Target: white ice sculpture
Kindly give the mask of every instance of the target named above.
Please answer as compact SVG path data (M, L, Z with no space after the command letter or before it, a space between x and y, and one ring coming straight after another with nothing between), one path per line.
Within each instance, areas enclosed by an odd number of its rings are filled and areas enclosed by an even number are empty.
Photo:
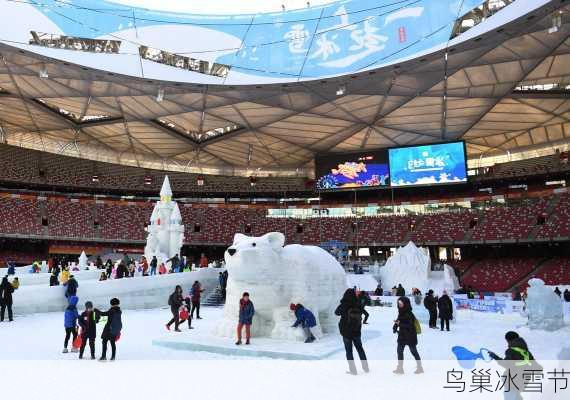
M78 266L80 270L86 270L88 266L87 261L88 263L88 259L84 250L82 252L79 258L79 264Z
M216 336L234 337L239 313L239 301L244 291L249 293L256 310L251 330L252 336L291 340L303 340L303 333L301 329L290 328L295 318L288 306L292 303L301 303L315 314L318 326L324 332L335 332L338 318L334 316L334 310L347 287L346 273L334 257L319 247L294 244L284 246L285 238L282 233L272 232L260 237L250 237L237 233L232 244L225 253L225 263L229 276L227 288L227 298L223 316L215 331Z
M406 246L397 249L395 253L389 258L384 266L379 268L379 277L384 290L389 290L394 286L402 284L408 294L412 288L418 288L424 293L430 289L434 290L437 294L441 294L443 290L452 291L459 287L459 283L452 268L448 265L444 265L443 271L431 271L431 260L427 249L418 248L411 240Z
M156 203L150 219L150 223L146 229L148 233L147 240L144 253L149 263L153 256L156 256L159 264L180 253L184 237L184 226L182 223L182 217L177 203L172 200L172 193L168 176L165 177L160 194L160 201Z
M530 329L536 329L552 331L564 327L564 319L563 306L561 298L555 294L551 288L547 287L542 279L534 278L529 280L529 288L527 289L526 310L528 317L528 325Z

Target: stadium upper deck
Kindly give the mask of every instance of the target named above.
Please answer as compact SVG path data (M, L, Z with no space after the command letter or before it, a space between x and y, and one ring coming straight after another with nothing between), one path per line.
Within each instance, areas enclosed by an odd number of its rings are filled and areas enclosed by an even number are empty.
M569 143L568 67L570 60L568 5L559 0L478 0L460 1L410 0L373 2L364 0L318 4L308 8L275 13L206 16L154 11L109 2L45 0L40 3L1 0L0 49L0 142L50 152L127 165L204 174L242 175L311 176L315 154L352 151L461 139L466 140L469 158Z

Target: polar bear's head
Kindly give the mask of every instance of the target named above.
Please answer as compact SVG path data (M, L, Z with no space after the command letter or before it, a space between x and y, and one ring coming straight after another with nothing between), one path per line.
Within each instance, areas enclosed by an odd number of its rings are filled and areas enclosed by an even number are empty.
M234 279L241 281L255 281L275 278L279 274L282 267L281 253L285 240L284 234L277 232L272 232L259 237L250 237L239 233L235 234L233 244L225 251L225 262L230 276Z

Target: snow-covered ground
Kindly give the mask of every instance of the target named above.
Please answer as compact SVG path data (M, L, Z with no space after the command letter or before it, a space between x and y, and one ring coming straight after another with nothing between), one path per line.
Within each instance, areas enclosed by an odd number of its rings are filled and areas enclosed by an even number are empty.
M456 393L443 388L446 383L446 371L458 367L451 351L451 346L460 345L476 351L483 346L502 354L505 348L504 333L514 329L526 339L532 352L541 360L556 360L562 347L569 347L570 327L554 332L530 331L524 326L525 320L517 314L501 315L460 311L451 332L428 329L424 324L417 349L425 360L426 375L412 375L414 363L406 349L406 376L393 376L391 371L395 365L396 336L391 332L396 310L389 308L369 307L370 319L364 329L378 331L380 335L364 344L370 363L372 373L355 377L344 374L347 369L343 350L322 361L295 361L259 359L201 352L173 350L152 345L152 340L166 336L190 337L212 330L222 314L222 309L202 307L203 320L194 320L195 329L190 332L184 324L182 333L166 332L164 325L170 317L169 309L125 310L123 314L124 331L118 344L117 361L104 363L86 360L79 361L76 354L61 354L64 336L63 313L51 313L17 316L14 323L0 323L0 364L2 380L12 399L60 399L63 393L82 398L158 399L167 397L252 399L343 399L363 396L375 398L412 395L415 389L434 396L446 395L452 398L501 398L502 394ZM100 355L100 343L98 339L96 354ZM497 365L482 363L486 367Z

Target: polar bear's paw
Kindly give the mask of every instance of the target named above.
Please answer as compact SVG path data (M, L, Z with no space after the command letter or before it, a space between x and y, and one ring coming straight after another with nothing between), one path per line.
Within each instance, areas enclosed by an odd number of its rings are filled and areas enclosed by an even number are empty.
M305 341L305 335L303 329L299 327L297 328L293 328L288 325L281 325L279 326L275 326L272 331L270 335L272 339L284 340L293 341Z

